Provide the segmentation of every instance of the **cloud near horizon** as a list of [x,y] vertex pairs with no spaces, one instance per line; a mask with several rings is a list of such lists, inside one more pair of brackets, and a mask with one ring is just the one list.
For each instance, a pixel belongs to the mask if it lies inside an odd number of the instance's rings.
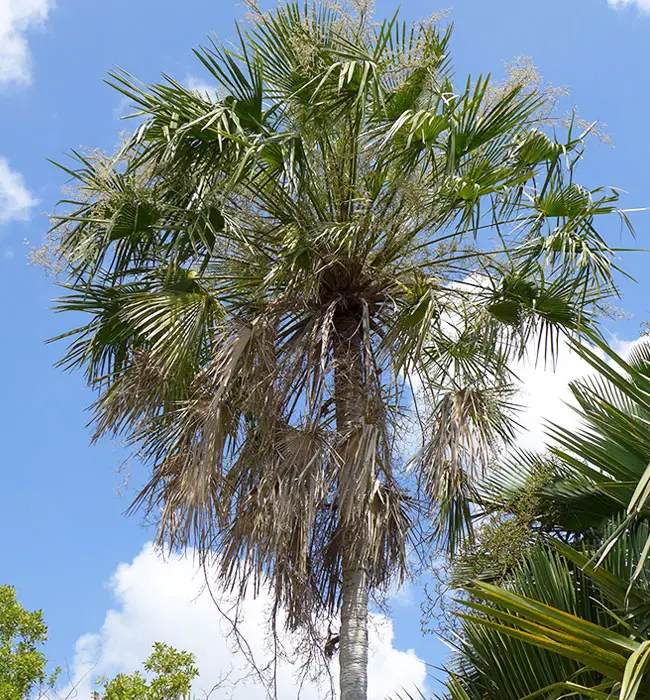
[[[595,373],[593,368],[569,348],[563,341],[559,347],[555,367],[545,366],[543,362],[534,362],[534,352],[512,367],[520,382],[520,388],[516,401],[523,409],[517,417],[521,427],[517,437],[517,446],[534,451],[544,450],[547,442],[546,431],[549,422],[560,425],[566,428],[578,426],[580,419],[575,410],[576,404],[568,384],[574,381]],[[629,341],[613,336],[610,341],[611,348],[625,359],[633,347],[647,339],[639,338]],[[600,358],[604,357],[602,352],[596,351]]]
[[[236,652],[228,635],[228,625],[216,609],[205,586],[202,572],[189,557],[173,555],[164,560],[149,543],[132,561],[118,566],[109,584],[116,605],[107,612],[101,630],[86,634],[77,640],[72,668],[72,678],[78,700],[90,700],[95,678],[136,670],[150,653],[154,642],[164,642],[194,654],[201,674],[194,686],[200,697],[221,680],[228,678],[217,696],[240,700],[264,700],[267,692],[255,679],[233,683],[248,674],[241,654]],[[395,649],[392,622],[388,617],[374,614],[372,618],[370,637],[369,700],[382,700],[389,694],[407,690],[412,693],[418,688],[425,690],[426,666],[413,650]],[[245,602],[245,618],[240,627],[260,667],[270,659],[265,625],[270,605],[270,596],[262,594],[256,600],[249,596]],[[280,664],[278,671],[278,698],[288,700],[298,697],[300,682],[289,664]],[[306,682],[299,696],[304,700],[318,700],[325,697],[329,684]],[[222,605],[229,606],[229,596],[213,591]],[[291,644],[291,639],[283,634],[282,643]],[[64,697],[70,689],[66,688],[59,693]],[[331,670],[336,676],[336,662]]]

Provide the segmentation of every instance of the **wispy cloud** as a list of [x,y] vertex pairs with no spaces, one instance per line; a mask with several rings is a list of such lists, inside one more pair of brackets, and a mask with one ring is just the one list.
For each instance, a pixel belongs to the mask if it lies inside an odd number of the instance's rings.
[[50,11],[54,6],[54,0],[0,0],[0,88],[13,84],[29,84],[32,78],[31,59],[27,38],[27,34],[30,30],[43,24],[47,18]]
[[38,202],[27,188],[21,174],[12,170],[6,158],[0,157],[0,225],[12,221],[29,219],[32,209]]
[[608,4],[615,9],[622,10],[628,8],[637,8],[641,12],[650,14],[650,0],[608,0]]
[[189,74],[185,76],[184,84],[187,89],[200,93],[202,96],[206,96],[212,99],[215,97],[217,90],[216,84],[208,82],[194,75]]

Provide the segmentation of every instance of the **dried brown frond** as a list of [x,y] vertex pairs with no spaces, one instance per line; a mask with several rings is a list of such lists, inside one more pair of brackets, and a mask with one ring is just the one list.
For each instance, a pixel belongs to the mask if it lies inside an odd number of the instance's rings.
[[456,491],[461,492],[466,483],[478,483],[499,446],[514,436],[514,427],[508,419],[508,402],[501,393],[491,388],[469,386],[457,389],[452,389],[442,394],[431,411],[428,421],[429,437],[418,457],[424,480],[424,485],[434,502],[449,500]]

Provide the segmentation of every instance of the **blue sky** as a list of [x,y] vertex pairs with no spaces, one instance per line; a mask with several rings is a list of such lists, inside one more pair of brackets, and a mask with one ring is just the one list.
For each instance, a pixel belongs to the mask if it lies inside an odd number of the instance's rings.
[[[201,67],[190,52],[213,31],[223,40],[233,36],[233,19],[244,14],[233,0],[113,0],[109,3],[67,0],[0,0],[0,310],[4,341],[0,343],[1,433],[3,437],[0,583],[13,583],[27,607],[43,607],[50,630],[49,655],[59,663],[73,662],[75,640],[103,627],[108,609],[115,606],[115,587],[106,586],[120,562],[132,562],[153,534],[136,519],[123,517],[129,494],[118,495],[125,473],[116,473],[126,455],[118,445],[107,442],[90,448],[85,409],[92,398],[78,375],[66,375],[53,366],[63,348],[43,342],[63,329],[63,321],[48,310],[56,291],[52,283],[26,261],[24,239],[39,243],[49,223],[43,212],[52,210],[65,179],[46,159],[61,160],[70,149],[83,145],[111,150],[124,126],[117,117],[125,110],[119,96],[102,82],[107,70],[118,66],[149,82],[164,72],[184,81],[202,79]],[[644,129],[649,108],[650,24],[650,0],[609,5],[607,0],[547,0],[543,3],[523,0],[455,0],[450,17],[456,25],[453,46],[457,76],[488,71],[502,77],[504,61],[530,55],[544,77],[557,86],[567,85],[583,117],[605,122],[615,148],[592,141],[580,175],[587,184],[617,185],[627,191],[622,203],[629,208],[650,205],[650,142]],[[650,316],[648,256],[638,253],[625,258],[624,267],[639,280],[636,284],[624,282],[622,306],[632,317],[609,327],[619,340],[636,338],[640,322]],[[420,657],[436,664],[442,649],[431,637],[419,637],[419,606],[404,595],[394,607],[395,648],[414,648]],[[418,0],[405,0],[400,4],[407,19],[426,16],[446,6]],[[639,247],[647,246],[650,213],[635,215]],[[379,14],[391,14],[399,4],[391,0],[377,0]],[[573,366],[552,385],[557,394]],[[615,240],[619,229],[613,224],[608,234]]]

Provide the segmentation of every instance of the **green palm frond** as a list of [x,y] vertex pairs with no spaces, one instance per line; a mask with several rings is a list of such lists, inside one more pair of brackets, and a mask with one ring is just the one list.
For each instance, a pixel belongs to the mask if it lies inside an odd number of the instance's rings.
[[[610,557],[600,566],[594,565],[593,556],[601,540],[586,538],[572,546],[557,540],[537,544],[523,554],[498,587],[485,582],[475,582],[467,589],[469,597],[460,601],[461,631],[449,669],[453,683],[459,685],[473,697],[504,698],[542,697],[559,690],[596,697],[611,692],[620,694],[623,678],[633,679],[641,667],[649,625],[650,598],[646,566],[642,577],[633,579],[640,549],[647,538],[648,526],[646,522],[637,529],[626,532],[614,545]],[[611,522],[603,537],[617,528],[620,520]],[[455,697],[453,688],[449,688],[450,697]]]
[[515,451],[490,475],[481,498],[488,509],[498,507],[500,503],[516,498],[527,478],[542,461],[547,463],[552,476],[541,492],[541,496],[553,513],[554,526],[572,533],[583,533],[592,529],[602,531],[606,523],[622,511],[629,510],[629,519],[620,526],[624,529],[637,519],[647,515],[643,486],[650,457],[650,445],[647,427],[650,420],[650,382],[645,361],[648,351],[647,343],[640,342],[629,362],[618,356],[597,338],[592,336],[593,346],[572,343],[572,350],[594,370],[595,374],[572,382],[570,386],[575,401],[578,423],[574,428],[549,423],[547,429],[550,441],[548,458]]
[[[462,631],[455,644],[458,650],[450,663],[449,670],[452,679],[472,697],[520,699],[534,694],[543,689],[565,682],[584,683],[590,686],[599,684],[603,678],[593,671],[585,672],[579,660],[563,657],[559,651],[559,642],[543,635],[540,630],[531,625],[526,625],[522,635],[511,635],[500,628],[507,620],[492,616],[492,610],[477,601],[483,595],[474,596],[472,588],[472,595],[466,603],[480,614],[471,616],[463,612]],[[540,606],[551,605],[554,609],[575,615],[591,617],[595,614],[598,621],[605,616],[592,601],[594,590],[584,576],[565,559],[546,547],[538,545],[526,554],[504,584],[503,596],[509,596],[513,590],[528,600],[540,601]],[[531,646],[526,635],[540,635],[547,644]],[[455,697],[454,690],[450,689],[450,697]],[[494,587],[488,586],[484,589],[492,591]]]
[[[585,668],[601,674],[604,680],[591,687],[593,692],[599,693],[608,686],[622,698],[645,697],[648,691],[645,670],[648,659],[648,641],[616,632],[609,627],[595,624],[588,619],[567,613],[561,608],[550,606],[532,598],[487,584],[477,583],[471,589],[472,599],[463,604],[481,615],[460,613],[461,618],[471,625],[475,624],[496,633],[559,655],[578,663],[580,668]],[[567,581],[566,591],[576,590],[575,582]],[[550,684],[539,690],[548,692],[555,684]],[[535,670],[537,680],[541,670],[538,666]],[[559,685],[571,680],[567,675],[567,681],[558,681]],[[585,689],[591,686],[580,684]]]
[[[498,587],[482,580],[471,585],[461,606],[473,612],[460,611],[462,636],[452,670],[461,684],[482,697],[539,697],[572,695],[594,697],[645,698],[650,692],[647,679],[648,633],[650,626],[650,581],[648,557],[650,534],[647,505],[649,455],[645,428],[648,414],[647,344],[640,343],[627,361],[620,357],[593,335],[591,346],[573,344],[574,350],[598,373],[571,384],[582,426],[578,430],[552,425],[550,453],[543,455],[514,451],[502,467],[488,476],[477,499],[484,511],[514,513],[517,499],[531,498],[526,488],[533,474],[545,473],[534,494],[539,509],[528,527],[555,536],[521,554],[518,563],[505,572]],[[528,682],[528,687],[511,688],[510,678]],[[504,657],[513,661],[504,675]],[[507,531],[507,518],[502,526]]]

